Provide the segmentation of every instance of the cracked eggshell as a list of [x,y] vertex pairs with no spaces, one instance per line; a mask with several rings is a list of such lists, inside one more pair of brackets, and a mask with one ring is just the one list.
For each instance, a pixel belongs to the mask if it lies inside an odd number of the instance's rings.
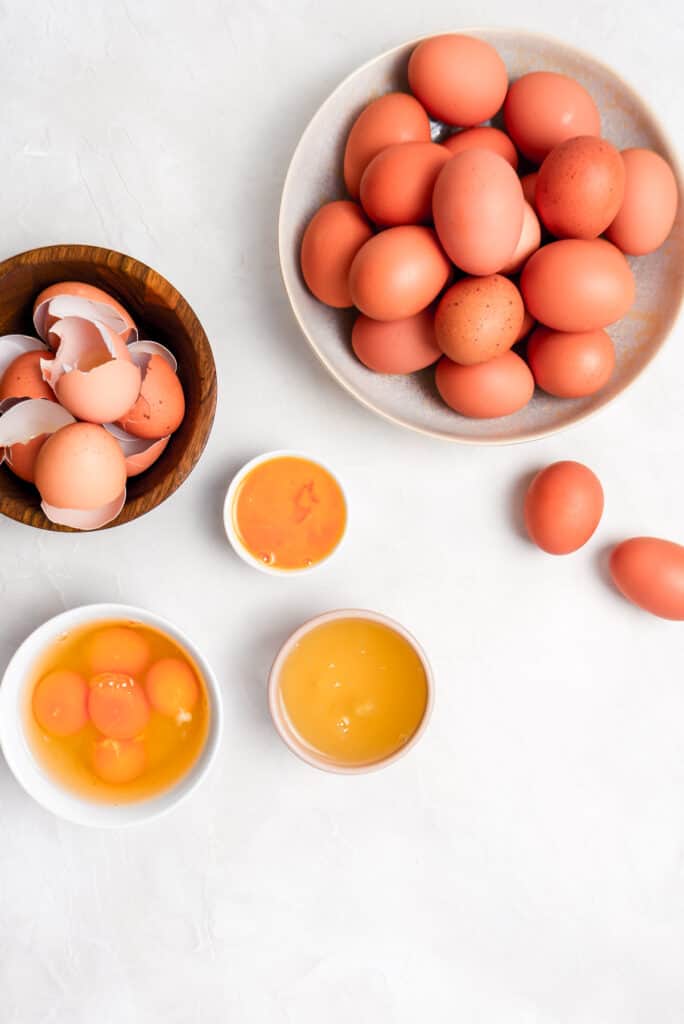
[[[137,354],[159,355],[169,364],[174,372],[177,372],[177,362],[176,358],[170,350],[160,343],[150,340],[140,340],[129,343],[128,348],[135,362]],[[137,364],[142,366],[142,360]]]
[[4,376],[6,370],[18,357],[28,352],[37,351],[45,354],[47,350],[45,345],[37,338],[30,336],[18,334],[0,335],[0,382]]
[[168,436],[157,440],[151,440],[142,439],[128,433],[115,424],[104,424],[104,428],[116,439],[120,446],[126,462],[127,476],[131,477],[142,473],[154,463],[164,451],[170,439]]
[[16,476],[30,483],[34,483],[35,463],[39,452],[48,436],[65,426],[75,422],[70,413],[55,402],[42,399],[33,399],[21,400],[6,399],[0,403],[0,450],[8,466]]
[[15,358],[6,369],[0,380],[0,400],[13,397],[20,398],[45,399],[53,402],[57,401],[54,393],[42,375],[42,362],[53,360],[53,356],[47,354],[42,345],[39,349],[25,352]]
[[108,523],[118,515],[125,501],[126,479],[126,468],[124,456],[116,439],[101,426],[81,422],[67,425],[47,438],[38,455],[35,468],[35,483],[41,495],[43,511],[52,522],[78,529],[96,529]]
[[54,391],[60,403],[79,419],[99,424],[116,420],[131,408],[140,393],[141,371],[133,361],[125,343],[104,324],[75,317],[68,317],[56,323],[53,332],[59,339],[59,346],[53,360],[43,359],[41,365],[44,378]]
[[[146,439],[161,439],[173,433],[184,419],[185,403],[182,387],[169,358],[172,354],[156,343],[140,342],[129,346],[132,358],[139,364],[142,375],[139,397],[125,415],[117,418],[117,425],[129,434]],[[164,349],[163,354],[155,350],[151,355],[149,349],[139,349],[141,345],[155,345],[157,349]]]
[[52,285],[42,291],[35,300],[33,310],[33,320],[37,333],[53,348],[58,344],[53,331],[54,324],[61,319],[74,316],[103,323],[120,336],[124,342],[137,339],[137,328],[128,311],[112,296],[105,291],[89,284],[78,282],[68,281]]

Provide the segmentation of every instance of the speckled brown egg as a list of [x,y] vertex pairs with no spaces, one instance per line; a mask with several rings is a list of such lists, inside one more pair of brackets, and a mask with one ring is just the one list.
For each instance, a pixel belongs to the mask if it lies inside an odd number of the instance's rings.
[[487,361],[508,351],[518,339],[525,314],[523,300],[515,284],[499,274],[485,277],[470,277],[460,280],[446,291],[439,303],[435,318],[435,332],[438,345],[451,360],[463,365],[471,365]]
[[137,437],[151,440],[164,437],[172,433],[178,428],[184,417],[185,405],[183,391],[179,380],[171,366],[161,355],[149,355],[144,369],[139,397],[128,413],[117,422],[122,429]]
[[57,401],[53,391],[43,378],[41,370],[41,359],[48,359],[52,358],[44,349],[26,352],[16,358],[7,368],[0,381],[0,400],[11,398],[23,398],[46,399],[50,401]]
[[625,167],[619,151],[606,140],[592,136],[583,136],[570,139],[555,147],[545,159],[540,169],[535,192],[536,210],[548,230],[558,238],[592,239],[598,237],[611,223],[616,216],[622,203],[625,187]]

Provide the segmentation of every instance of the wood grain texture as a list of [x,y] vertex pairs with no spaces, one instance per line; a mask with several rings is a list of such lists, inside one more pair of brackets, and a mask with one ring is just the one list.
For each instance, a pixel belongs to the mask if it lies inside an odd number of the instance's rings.
[[[148,470],[128,480],[127,499],[121,514],[103,529],[110,528],[135,519],[159,505],[183,483],[197,462],[208,440],[215,413],[217,393],[215,364],[207,337],[196,315],[178,291],[157,272],[135,259],[109,249],[86,245],[57,245],[31,250],[0,263],[0,335],[11,333],[35,334],[32,319],[33,301],[42,289],[57,282],[69,280],[81,281],[100,287],[118,299],[133,316],[142,337],[159,341],[170,349],[178,359],[178,374],[185,394],[186,410],[184,419],[162,455]],[[17,521],[46,530],[73,532],[48,520],[42,512],[38,493],[34,487],[19,480],[3,465],[0,469],[0,512]]]

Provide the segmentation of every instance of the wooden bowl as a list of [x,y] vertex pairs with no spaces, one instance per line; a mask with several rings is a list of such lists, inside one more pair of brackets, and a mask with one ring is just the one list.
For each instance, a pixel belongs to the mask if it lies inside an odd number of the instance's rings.
[[[214,361],[207,337],[196,315],[177,290],[155,271],[131,257],[103,248],[86,245],[59,245],[39,248],[11,257],[0,264],[0,335],[11,333],[35,334],[32,319],[33,302],[42,289],[59,281],[74,280],[98,286],[118,299],[131,314],[139,328],[142,337],[159,341],[170,349],[178,359],[178,375],[185,394],[186,410],[184,420],[157,461],[145,472],[128,480],[126,503],[118,517],[103,528],[113,527],[136,519],[160,504],[182,484],[198,461],[210,434],[216,408],[216,378]],[[66,531],[70,529],[50,522],[42,512],[37,489],[15,477],[4,464],[0,469],[0,512],[17,521],[46,530]]]
[[[280,262],[284,282],[295,316],[314,351],[335,379],[362,404],[397,425],[447,440],[480,445],[520,442],[549,435],[591,415],[625,390],[651,361],[672,329],[684,295],[684,201],[680,205],[672,235],[659,250],[645,257],[629,258],[636,280],[636,302],[627,316],[607,329],[616,346],[617,366],[610,383],[601,391],[584,399],[562,400],[537,391],[528,406],[511,416],[486,420],[467,419],[446,407],[436,391],[433,367],[408,377],[375,374],[354,357],[350,342],[354,311],[327,308],[309,293],[300,274],[299,254],[303,230],[317,208],[328,201],[345,197],[341,161],[347,136],[354,119],[369,101],[391,90],[408,91],[407,66],[410,53],[421,39],[414,39],[378,56],[349,75],[325,101],[308,124],[296,148],[283,187],[279,227]],[[558,71],[575,78],[591,93],[600,110],[604,135],[620,149],[635,145],[655,149],[669,161],[683,187],[675,158],[663,128],[639,96],[611,69],[594,58],[549,37],[522,30],[457,29],[488,41],[498,50],[513,80],[532,70]],[[449,133],[435,124],[433,138]]]

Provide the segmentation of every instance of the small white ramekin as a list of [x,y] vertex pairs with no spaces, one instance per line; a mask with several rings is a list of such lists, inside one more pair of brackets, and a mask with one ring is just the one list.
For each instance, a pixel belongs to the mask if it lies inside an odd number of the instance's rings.
[[[349,504],[346,492],[336,473],[325,462],[304,452],[288,450],[275,450],[258,456],[246,463],[233,477],[225,497],[223,512],[224,528],[229,541],[237,555],[247,564],[270,576],[287,577],[309,574],[328,562],[339,549],[343,542],[348,528],[349,514]],[[265,563],[246,549],[235,528],[233,513],[234,504],[240,486],[249,473],[259,465],[283,457],[296,458],[308,461],[320,467],[330,474],[339,486],[345,503],[346,519],[344,530],[337,544],[324,558],[310,566],[294,569],[283,569]]]
[[[416,639],[402,626],[394,620],[373,611],[354,609],[341,609],[322,614],[307,621],[292,634],[281,648],[272,666],[268,680],[268,703],[273,724],[280,737],[293,753],[311,766],[330,772],[349,775],[365,773],[386,767],[405,755],[420,739],[427,727],[434,703],[434,677],[426,653]],[[296,644],[306,635],[318,626],[340,619],[363,619],[382,624],[395,632],[406,640],[418,656],[425,672],[427,690],[426,705],[422,720],[409,740],[395,752],[382,759],[358,765],[343,764],[327,758],[308,747],[295,732],[287,718],[280,699],[280,678],[283,665]]]
[[[209,771],[219,747],[223,723],[222,700],[217,680],[207,661],[185,633],[161,617],[144,609],[117,603],[102,603],[77,607],[53,617],[31,633],[15,652],[6,669],[0,688],[0,746],[11,771],[24,790],[47,810],[64,819],[79,825],[113,828],[137,824],[163,815],[184,800],[199,784]],[[197,665],[205,684],[209,706],[209,726],[204,745],[197,759],[185,776],[169,789],[156,796],[133,802],[117,804],[92,801],[65,788],[50,775],[33,753],[25,728],[29,708],[34,667],[47,648],[66,632],[92,622],[126,620],[143,623],[164,632],[185,649]]]

